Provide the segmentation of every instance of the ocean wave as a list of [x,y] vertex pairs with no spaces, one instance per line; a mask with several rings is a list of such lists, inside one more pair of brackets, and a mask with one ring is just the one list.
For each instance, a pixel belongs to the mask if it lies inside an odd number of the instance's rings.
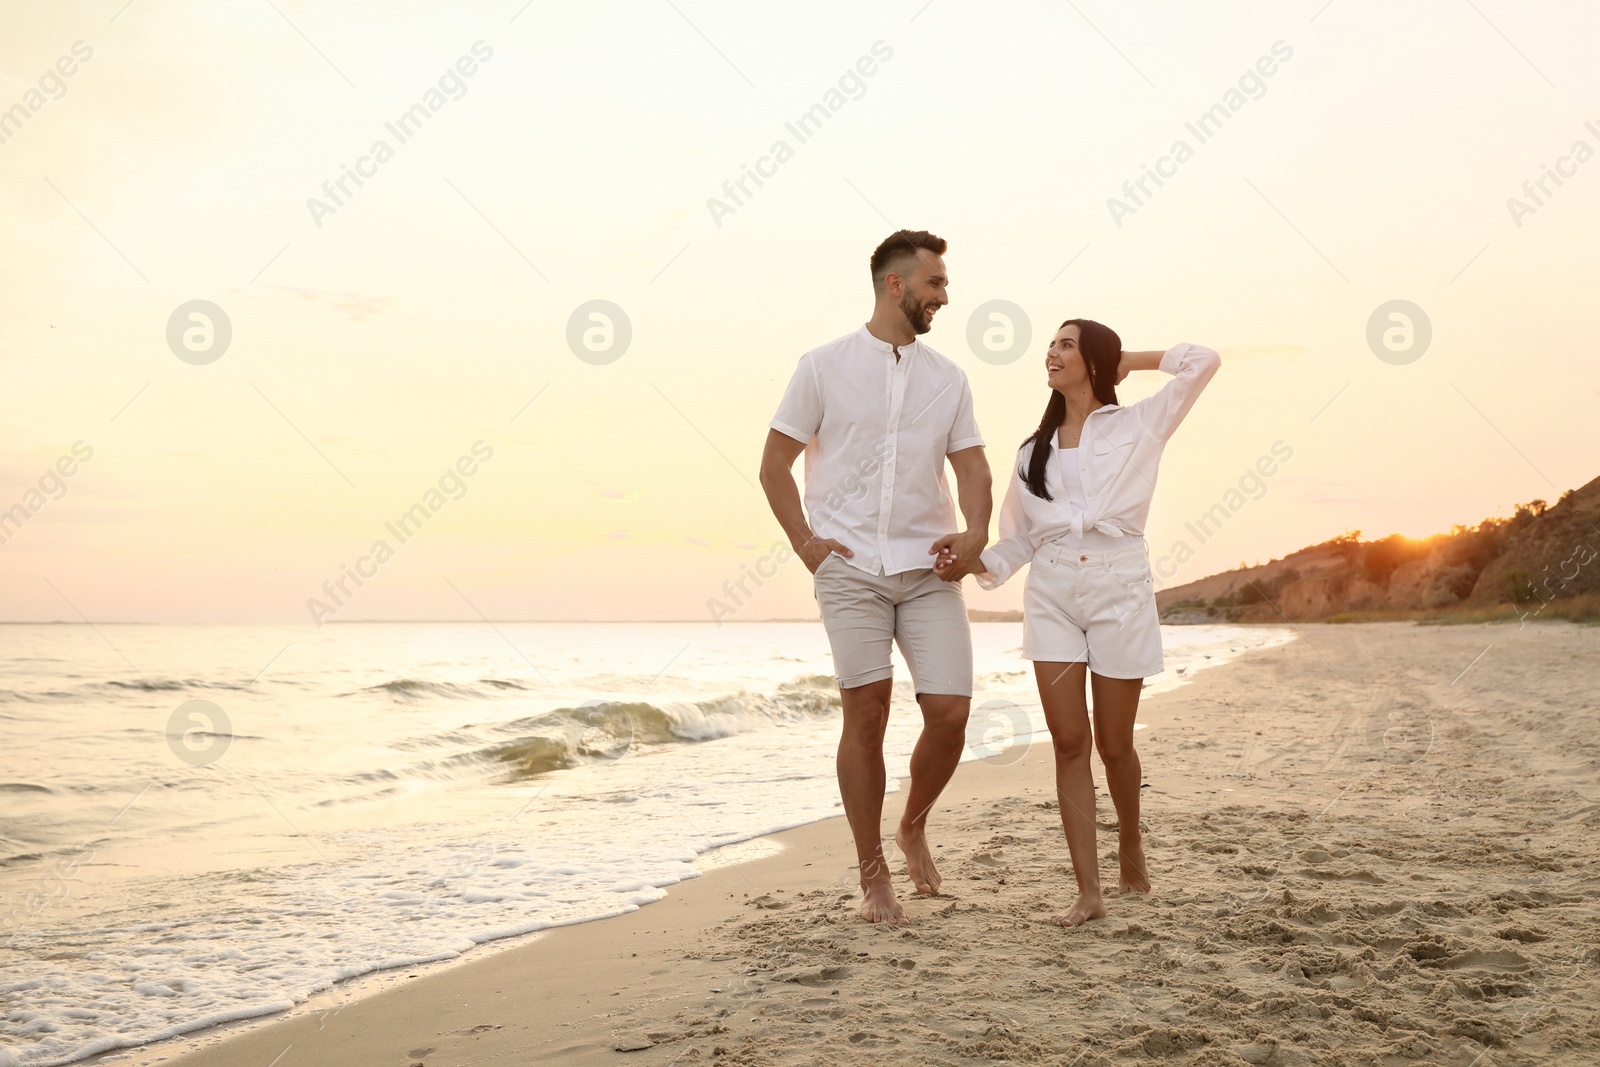
[[61,691],[30,692],[11,690],[0,690],[0,703],[15,703],[42,704],[63,701],[69,701],[75,699],[72,693]]
[[838,692],[832,676],[811,676],[783,684],[770,694],[743,692],[714,700],[653,703],[634,701],[596,701],[502,724],[495,731],[516,736],[482,747],[461,757],[466,760],[504,764],[514,780],[587,764],[618,759],[642,748],[677,743],[698,743],[764,728],[830,715],[840,708]]
[[153,680],[141,678],[85,682],[70,690],[59,689],[36,691],[0,690],[0,702],[33,703],[47,704],[83,700],[85,696],[102,697],[107,694],[173,692],[200,690],[244,691],[252,688],[250,682],[191,679],[165,679]]
[[481,683],[499,689],[526,690],[528,687],[524,684],[504,679],[490,678],[485,678],[480,680]]
[[[430,681],[410,678],[400,678],[340,695],[352,696],[364,693],[384,693],[395,697],[413,700],[434,696],[441,696],[460,699],[493,695],[468,684]],[[504,683],[486,680],[493,686],[522,688],[514,683]]]

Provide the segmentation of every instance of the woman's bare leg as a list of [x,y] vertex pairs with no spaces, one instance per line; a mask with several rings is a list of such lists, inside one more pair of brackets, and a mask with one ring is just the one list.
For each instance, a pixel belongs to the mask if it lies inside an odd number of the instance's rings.
[[1091,673],[1090,684],[1093,695],[1094,742],[1106,771],[1107,782],[1118,818],[1119,830],[1118,852],[1120,864],[1119,888],[1121,892],[1150,892],[1151,885],[1142,845],[1139,819],[1142,778],[1141,764],[1134,746],[1134,725],[1143,679],[1108,679]]
[[1064,926],[1075,926],[1105,914],[1105,906],[1099,878],[1095,818],[1095,792],[1090,761],[1092,741],[1086,695],[1086,663],[1035,662],[1035,672],[1045,717],[1052,736],[1059,810],[1079,891],[1078,900],[1065,912],[1054,916],[1052,921]]

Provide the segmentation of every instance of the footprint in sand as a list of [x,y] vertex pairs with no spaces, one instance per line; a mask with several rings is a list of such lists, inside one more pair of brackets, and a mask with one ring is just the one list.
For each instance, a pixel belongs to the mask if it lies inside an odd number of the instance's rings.
[[1452,957],[1455,953],[1453,948],[1449,947],[1444,939],[1436,934],[1424,934],[1404,944],[1403,952],[1416,962],[1424,964]]
[[781,971],[774,975],[772,980],[777,983],[791,983],[806,986],[822,986],[850,976],[850,968],[843,966],[818,966]]
[[1298,872],[1300,876],[1325,881],[1356,881],[1374,885],[1380,885],[1387,884],[1385,879],[1370,870],[1360,869],[1346,872],[1334,870],[1313,868],[1307,868]]
[[1530,965],[1530,961],[1518,953],[1511,951],[1494,951],[1472,950],[1450,957],[1437,965],[1447,969],[1474,969],[1503,972],[1526,970]]

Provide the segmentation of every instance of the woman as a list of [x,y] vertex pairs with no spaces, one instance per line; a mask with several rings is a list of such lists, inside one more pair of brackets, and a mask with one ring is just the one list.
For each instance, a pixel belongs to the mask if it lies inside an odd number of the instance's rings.
[[[1143,679],[1163,670],[1162,646],[1144,530],[1163,448],[1221,363],[1216,351],[1183,343],[1165,351],[1123,352],[1118,334],[1098,322],[1076,318],[1062,324],[1046,356],[1047,381],[1053,392],[1037,431],[1022,444],[1000,518],[1000,540],[975,560],[959,561],[952,551],[953,536],[936,542],[936,572],[949,581],[973,572],[982,588],[996,588],[1031,560],[1025,593],[1023,657],[1033,661],[1044,714],[1053,738],[1060,813],[1079,889],[1077,901],[1052,921],[1072,927],[1107,913],[1098,873],[1094,785],[1089,760],[1091,741],[1101,756],[1118,819],[1121,892],[1150,891],[1139,825],[1141,769],[1132,738]],[[1130,371],[1158,369],[1174,376],[1156,395],[1127,407],[1118,406],[1115,387]],[[1093,698],[1093,732],[1085,690],[1086,673]]]

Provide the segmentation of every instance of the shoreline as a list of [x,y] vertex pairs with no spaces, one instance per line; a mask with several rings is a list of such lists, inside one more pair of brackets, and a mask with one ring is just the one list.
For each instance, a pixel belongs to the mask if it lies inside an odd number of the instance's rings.
[[[686,935],[718,917],[729,901],[752,895],[754,887],[792,883],[800,891],[834,888],[860,896],[853,874],[854,851],[841,813],[801,825],[748,839],[702,853],[700,875],[666,887],[666,897],[623,914],[584,920],[488,942],[457,958],[372,972],[340,983],[286,1009],[211,1025],[148,1045],[107,1051],[75,1062],[91,1067],[115,1062],[144,1067],[165,1063],[180,1067],[209,1067],[236,1062],[250,1062],[275,1042],[255,1035],[282,1028],[287,1036],[263,1062],[270,1062],[292,1045],[303,1049],[308,1039],[364,1002],[392,996],[411,997],[410,991],[426,981],[452,988],[448,974],[522,952],[572,953],[583,957],[595,948],[610,948],[615,941],[650,936],[654,926],[664,928],[653,936]],[[940,807],[1006,794],[1020,773],[1038,777],[1034,763],[1048,758],[1049,738],[1038,734],[1026,742],[959,766]],[[1172,700],[1251,656],[1271,653],[1294,643],[1290,642],[1244,651],[1143,696],[1137,728],[1141,740],[1149,735],[1158,701]],[[909,781],[899,778],[897,790],[885,794],[885,826],[896,816]],[[800,873],[827,865],[838,869],[827,883]],[[706,864],[709,857],[728,857],[748,851],[759,855]],[[325,1061],[284,1057],[277,1067]],[[665,919],[676,902],[683,918]],[[903,900],[911,897],[910,884],[901,885]]]
[[[269,795],[286,788],[288,803],[235,794],[214,780],[202,805],[139,805],[151,784],[134,775],[113,806],[132,798],[143,820],[136,830],[98,846],[95,864],[79,871],[65,900],[18,958],[17,980],[43,981],[38,994],[15,988],[3,1063],[25,1049],[27,1063],[70,1062],[208,1032],[214,1024],[240,1030],[314,1000],[311,1011],[383,988],[405,964],[405,973],[482,955],[557,924],[597,920],[652,901],[711,864],[702,851],[836,814],[837,689],[820,672],[821,627],[798,626],[767,638],[751,626],[725,638],[732,647],[756,649],[727,672],[696,667],[685,703],[624,707],[628,729],[658,731],[665,716],[679,741],[639,748],[640,760],[595,759],[571,771],[530,781],[488,763],[490,781],[460,773],[441,786],[396,790],[384,781],[317,790],[271,777],[258,782]],[[445,738],[447,751],[492,755],[501,734],[562,735],[546,723],[522,724],[519,710],[558,702],[519,694],[486,709],[501,685],[481,669],[417,672],[397,663],[368,672],[383,687],[345,682],[326,654],[284,682],[299,687],[232,709],[259,745],[234,763],[253,770],[285,766],[283,741],[303,734],[292,693],[368,694],[330,730],[345,742],[322,747],[358,770],[387,765],[406,781],[411,760],[375,762],[360,746],[392,737]],[[1018,626],[980,623],[973,627],[983,681],[965,760],[1044,733],[1030,673],[1014,660]],[[1168,671],[1153,682],[1163,687],[1259,645],[1293,638],[1282,628],[1207,627],[1168,635]],[[885,747],[892,775],[904,775],[920,723],[904,680]],[[233,673],[226,663],[188,680],[109,682],[140,708],[176,703],[181,698],[143,690],[204,687]],[[686,640],[658,630],[640,646],[664,660]],[[485,717],[511,722],[454,737],[441,728]],[[167,824],[186,832],[201,808],[216,822],[216,830],[150,835]],[[72,931],[99,927],[105,934],[75,953]],[[129,905],[105,918],[96,909],[121,893]],[[614,629],[573,645],[574,649],[613,644]],[[269,636],[243,634],[230,641],[278,648]],[[194,784],[182,767],[154,783]],[[381,805],[340,804],[341,800],[377,792]],[[421,707],[429,716],[395,715],[395,707]],[[147,914],[165,925],[143,932]],[[552,716],[571,740],[566,715]],[[401,700],[417,689],[429,700]],[[558,703],[577,705],[578,690]]]
[[117,1063],[150,1064],[165,1063],[218,1043],[261,1029],[290,1023],[305,1016],[318,1017],[318,1031],[346,1008],[365,999],[381,996],[418,978],[435,977],[452,970],[485,962],[498,953],[525,949],[563,931],[614,922],[667,902],[674,893],[741,864],[779,856],[787,849],[775,839],[843,817],[832,816],[822,820],[720,846],[700,855],[700,874],[668,886],[668,896],[620,914],[574,920],[527,933],[486,941],[456,957],[376,970],[339,982],[294,1005],[227,1021],[202,1025],[196,1029],[143,1045],[118,1048],[73,1061],[67,1067]]
[[[1241,657],[1141,706],[1145,836],[1157,892],[1148,898],[1111,897],[1108,918],[1065,932],[1043,920],[1070,901],[1071,875],[1053,806],[1050,744],[1038,741],[959,768],[929,830],[946,884],[938,898],[902,897],[915,926],[896,931],[859,922],[850,836],[838,816],[758,839],[782,851],[704,873],[633,913],[551,930],[393,980],[385,990],[324,1004],[94,1059],[191,1067],[375,1064],[614,1064],[624,1046],[632,1063],[968,1063],[987,1058],[1053,1064],[1463,1062],[1494,1048],[1496,1062],[1563,1062],[1558,1051],[1589,1046],[1600,1029],[1589,991],[1600,954],[1592,895],[1600,805],[1589,804],[1600,770],[1581,664],[1600,654],[1600,631],[1571,625],[1515,631],[1498,625],[1404,629],[1374,625],[1304,626],[1301,639]],[[1112,816],[1098,769],[1103,876]],[[903,791],[886,797],[885,826],[893,826]]]

